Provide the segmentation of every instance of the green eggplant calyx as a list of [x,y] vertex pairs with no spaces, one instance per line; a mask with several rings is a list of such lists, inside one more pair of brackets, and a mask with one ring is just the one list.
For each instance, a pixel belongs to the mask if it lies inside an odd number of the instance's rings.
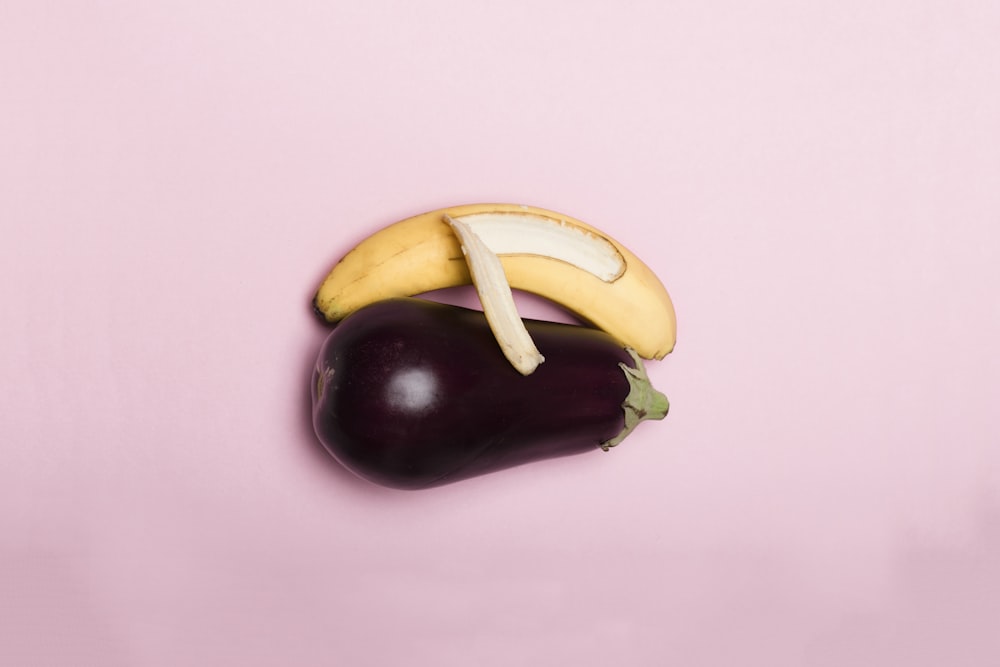
[[638,424],[645,420],[662,420],[667,414],[669,410],[669,402],[666,396],[653,387],[647,374],[643,361],[633,349],[625,348],[635,362],[635,368],[631,367],[623,362],[619,364],[629,382],[630,390],[622,405],[625,416],[625,425],[621,432],[612,438],[600,444],[601,450],[608,451],[623,441],[635,428]]

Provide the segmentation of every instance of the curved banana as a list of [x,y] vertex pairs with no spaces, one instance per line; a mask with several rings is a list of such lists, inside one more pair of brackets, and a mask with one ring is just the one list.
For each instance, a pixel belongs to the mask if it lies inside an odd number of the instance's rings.
[[629,250],[599,230],[574,218],[540,208],[511,204],[476,204],[451,207],[418,215],[390,225],[362,241],[337,263],[322,283],[314,299],[315,310],[332,323],[356,310],[381,299],[406,296],[472,283],[460,242],[447,221],[447,216],[468,224],[500,259],[510,286],[552,300],[614,337],[646,359],[661,359],[672,351],[676,340],[676,320],[672,300],[654,272]]

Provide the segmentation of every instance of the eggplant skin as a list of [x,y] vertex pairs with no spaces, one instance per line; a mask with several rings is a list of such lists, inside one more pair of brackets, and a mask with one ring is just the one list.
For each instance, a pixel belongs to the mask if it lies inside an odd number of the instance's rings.
[[622,431],[625,425],[623,403],[631,388],[620,363],[634,368],[632,356],[614,339],[596,328],[527,319],[526,326],[545,360],[532,375],[521,376],[503,356],[482,312],[408,297],[379,301],[350,315],[335,327],[322,346],[312,380],[313,423],[316,434],[329,453],[356,475],[380,485],[403,489],[427,488],[539,460],[591,451]]

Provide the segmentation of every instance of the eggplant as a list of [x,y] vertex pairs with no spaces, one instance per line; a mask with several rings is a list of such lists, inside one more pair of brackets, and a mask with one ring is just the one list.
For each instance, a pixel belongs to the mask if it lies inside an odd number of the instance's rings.
[[529,376],[520,375],[504,357],[481,311],[412,298],[382,300],[357,311],[336,325],[322,345],[312,379],[313,423],[318,439],[336,460],[360,477],[380,485],[402,489],[428,488],[535,461],[613,447],[644,419],[663,419],[668,409],[666,397],[651,387],[639,357],[602,331],[580,325],[528,320],[524,324],[546,360]]

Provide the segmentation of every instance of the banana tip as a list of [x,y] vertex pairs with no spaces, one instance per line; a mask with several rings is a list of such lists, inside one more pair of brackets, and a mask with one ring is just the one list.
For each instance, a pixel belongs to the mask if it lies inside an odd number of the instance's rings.
[[319,305],[317,297],[312,298],[312,308],[313,312],[316,316],[320,320],[325,323],[330,323],[329,319],[325,313]]

